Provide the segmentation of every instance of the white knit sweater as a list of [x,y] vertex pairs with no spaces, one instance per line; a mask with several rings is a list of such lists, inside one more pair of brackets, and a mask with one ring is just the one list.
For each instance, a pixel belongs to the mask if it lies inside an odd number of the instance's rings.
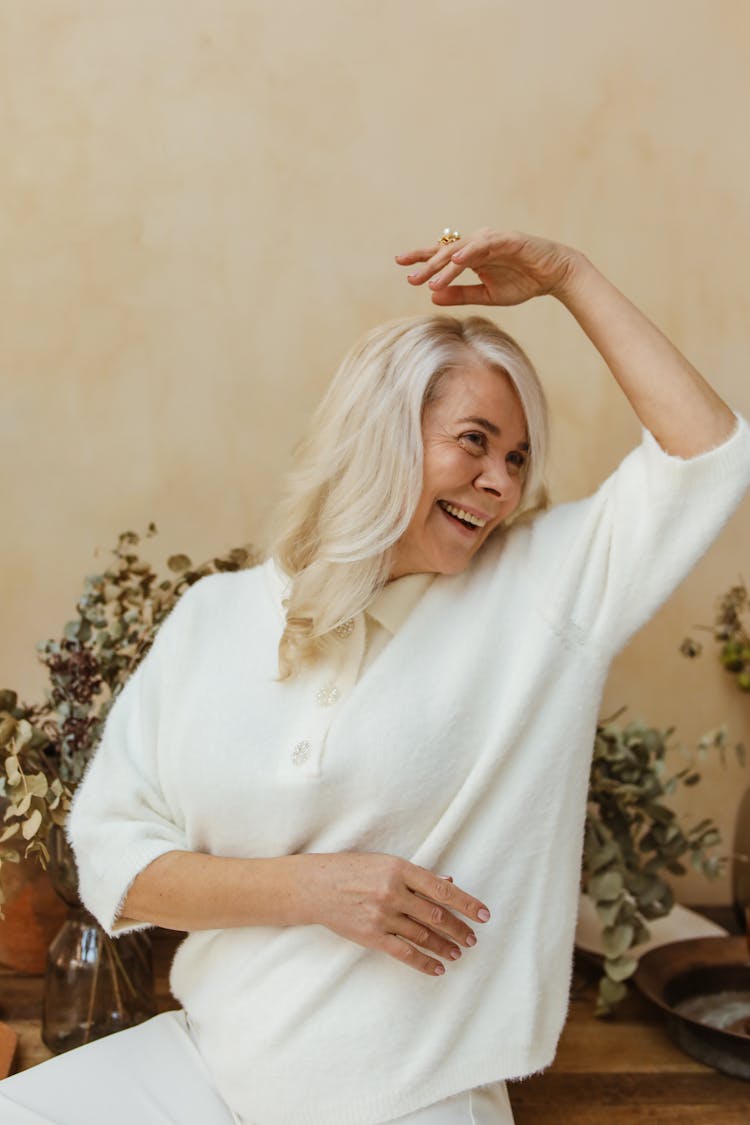
[[490,905],[492,920],[477,928],[479,943],[440,977],[427,977],[378,952],[364,949],[321,927],[253,927],[192,933],[181,945],[172,968],[172,990],[187,1012],[203,1055],[227,1103],[249,1125],[375,1125],[477,1085],[532,1073],[550,1064],[566,1014],[589,767],[601,691],[611,658],[667,597],[715,537],[750,482],[750,430],[742,421],[725,445],[690,461],[668,457],[649,433],[593,497],[557,507],[487,543],[463,575],[436,578],[402,627],[332,712],[320,705],[321,672],[277,683],[277,645],[282,628],[281,591],[273,564],[203,579],[184,595],[112,710],[100,749],[77,795],[68,828],[78,858],[82,899],[109,930],[135,874],[172,848],[254,857],[352,849],[395,854],[442,874]]

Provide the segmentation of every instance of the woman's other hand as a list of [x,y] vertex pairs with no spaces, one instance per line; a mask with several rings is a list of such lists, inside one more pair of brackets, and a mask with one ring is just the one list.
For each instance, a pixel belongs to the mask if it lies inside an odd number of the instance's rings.
[[[472,304],[504,306],[520,304],[534,297],[550,294],[562,298],[578,253],[571,248],[553,241],[515,231],[497,231],[484,227],[468,237],[445,244],[438,243],[429,248],[413,250],[396,256],[396,263],[406,266],[425,263],[407,276],[412,285],[430,284],[433,303],[443,306]],[[481,284],[457,284],[453,282],[467,269],[472,269]]]
[[328,854],[308,854],[297,857],[305,860],[302,914],[305,921],[324,925],[333,932],[360,945],[386,953],[407,965],[429,975],[441,975],[445,970],[443,964],[423,949],[450,961],[460,958],[463,948],[469,948],[477,942],[474,932],[457,914],[481,923],[490,917],[484,904],[454,885],[451,879],[439,876],[402,858],[380,853],[343,852]]

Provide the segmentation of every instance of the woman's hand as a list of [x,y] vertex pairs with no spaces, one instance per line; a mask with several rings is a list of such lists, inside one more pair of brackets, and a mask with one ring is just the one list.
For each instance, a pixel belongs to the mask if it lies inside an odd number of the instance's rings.
[[[602,356],[642,423],[655,437],[666,452],[684,458],[693,457],[724,442],[737,423],[732,412],[699,373],[674,346],[583,254],[563,244],[513,231],[498,232],[484,227],[467,238],[397,255],[399,265],[424,264],[407,277],[413,285],[430,284],[433,304],[444,306],[472,304],[487,305],[513,305],[547,293],[561,300]],[[453,283],[469,267],[481,281],[474,286]]]
[[[425,264],[407,276],[413,286],[429,282],[433,303],[443,306],[471,304],[508,306],[519,304],[535,297],[549,294],[562,298],[579,254],[571,248],[549,240],[515,231],[499,231],[483,228],[467,238],[397,255],[396,260],[399,265]],[[468,267],[479,277],[480,284],[469,285],[453,283]]]
[[455,886],[450,878],[440,877],[399,857],[377,853],[342,852],[329,854],[305,854],[298,857],[305,860],[302,914],[310,922],[324,925],[333,932],[364,947],[379,950],[428,975],[441,975],[445,970],[441,962],[420,950],[425,949],[445,959],[454,960],[461,956],[462,947],[468,948],[477,942],[473,930],[456,913],[481,922],[489,919],[489,912],[484,904]]

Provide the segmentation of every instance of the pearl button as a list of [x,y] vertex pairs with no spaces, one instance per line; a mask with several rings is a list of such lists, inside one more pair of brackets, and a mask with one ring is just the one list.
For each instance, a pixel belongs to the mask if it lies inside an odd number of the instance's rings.
[[321,706],[330,706],[336,702],[339,697],[339,688],[335,685],[329,684],[317,691],[315,696],[317,703]]
[[333,628],[333,631],[336,636],[341,639],[345,639],[352,635],[355,626],[354,619],[350,619]]
[[300,740],[294,747],[292,754],[292,760],[295,765],[301,765],[309,758],[311,750],[311,745],[309,741],[305,740]]

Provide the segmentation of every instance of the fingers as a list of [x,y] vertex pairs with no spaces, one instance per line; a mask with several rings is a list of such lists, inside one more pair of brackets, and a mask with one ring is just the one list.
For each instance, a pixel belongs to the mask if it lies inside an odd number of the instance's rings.
[[[464,891],[449,880],[435,875],[428,869],[406,862],[403,876],[407,889],[450,911],[456,911],[473,921],[486,922],[491,916],[486,904]],[[405,913],[414,914],[412,901]]]
[[433,304],[443,307],[468,304],[487,305],[492,303],[488,292],[484,285],[458,286],[451,284],[464,270],[480,264],[488,253],[491,232],[483,230],[462,241],[415,250],[395,256],[397,263],[404,265],[423,264],[407,276],[407,280],[415,287],[429,281]]
[[[438,244],[429,248],[413,250],[403,254],[396,255],[395,261],[401,265],[410,265],[418,263],[425,263],[423,267],[414,271],[406,277],[411,285],[420,285],[435,275],[435,273],[450,263],[453,255],[462,243],[458,241],[446,244]],[[461,266],[458,272],[465,267]]]
[[[450,247],[443,247],[427,259],[420,259],[426,263],[420,268],[407,275],[407,280],[414,286],[421,285],[435,277],[441,271],[451,267],[451,258]],[[457,276],[466,267],[462,265],[458,267],[454,267],[455,271],[452,276]]]
[[401,265],[410,265],[415,263],[428,261],[436,251],[436,246],[423,249],[417,249],[395,255],[396,262]]
[[484,285],[479,284],[475,285],[451,285],[433,292],[432,297],[433,304],[441,306],[468,305],[487,305],[492,303]]
[[[446,936],[459,945],[469,948],[476,944],[476,936],[471,928],[449,909],[430,900],[414,895],[408,908],[408,915],[426,931],[435,934],[438,944],[444,943]],[[436,945],[420,941],[417,943],[439,951]],[[451,948],[453,943],[448,943]]]
[[382,950],[408,966],[429,975],[441,975],[445,973],[445,966],[439,961],[422,952],[406,940],[392,934],[386,934],[383,939],[381,946]]
[[397,936],[407,939],[413,944],[424,948],[447,960],[455,961],[461,957],[462,951],[460,946],[432,929],[418,920],[407,916],[401,916]]
[[[407,280],[413,285],[420,285],[429,280],[431,288],[442,289],[450,284],[464,269],[476,267],[484,263],[495,253],[517,251],[523,240],[518,231],[495,231],[488,228],[481,228],[468,237],[448,244],[441,244],[396,255],[396,262],[401,265],[411,265],[423,263],[422,267],[409,274]],[[462,291],[458,290],[445,300],[432,300],[437,304],[491,304],[486,292],[480,293],[478,287],[469,287]]]

